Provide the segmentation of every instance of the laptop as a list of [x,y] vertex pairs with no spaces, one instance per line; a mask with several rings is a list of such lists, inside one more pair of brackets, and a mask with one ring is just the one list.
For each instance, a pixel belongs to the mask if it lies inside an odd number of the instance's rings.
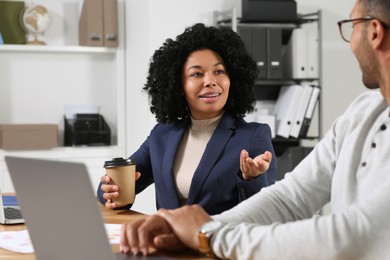
[[21,213],[20,207],[19,207],[15,196],[12,196],[2,195],[0,189],[0,224],[17,224],[24,223],[24,221],[23,217]]
[[49,160],[33,159],[4,156],[29,233],[37,259],[54,259],[58,260],[81,259],[173,259],[165,256],[136,256],[128,254],[114,253],[108,239],[104,224],[85,164]]

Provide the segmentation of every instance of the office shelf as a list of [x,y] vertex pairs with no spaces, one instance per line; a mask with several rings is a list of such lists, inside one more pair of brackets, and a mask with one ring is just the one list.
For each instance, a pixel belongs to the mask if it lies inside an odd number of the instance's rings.
[[[0,45],[0,119],[0,124],[57,124],[59,128],[59,147],[47,150],[17,151],[0,150],[0,179],[2,191],[12,192],[13,188],[3,159],[6,155],[81,162],[85,163],[95,184],[100,179],[102,166],[105,160],[125,155],[126,147],[126,109],[125,105],[126,91],[125,12],[125,0],[118,0],[119,38],[119,46],[115,48],[78,46],[78,27],[79,11],[82,1],[76,0],[63,0],[57,1],[43,0],[39,3],[43,5],[53,14],[55,19],[48,31],[52,30],[51,38],[47,33],[47,45],[12,45],[8,44]],[[103,115],[111,130],[111,146],[83,146],[63,147],[64,133],[63,119],[66,105],[89,105],[98,106],[99,114]]]
[[76,46],[59,46],[37,45],[16,45],[6,44],[4,45],[0,45],[0,52],[12,52],[43,53],[85,53],[85,54],[89,53],[93,54],[94,53],[100,53],[115,54],[118,50],[115,48],[98,47]]

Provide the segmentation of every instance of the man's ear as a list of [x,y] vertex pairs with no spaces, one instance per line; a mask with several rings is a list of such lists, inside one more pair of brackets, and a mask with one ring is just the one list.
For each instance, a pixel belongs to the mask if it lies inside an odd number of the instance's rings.
[[383,24],[378,20],[374,19],[371,23],[371,24],[368,31],[369,31],[369,33],[370,41],[375,49],[380,48],[383,42],[384,42],[385,32],[385,28]]

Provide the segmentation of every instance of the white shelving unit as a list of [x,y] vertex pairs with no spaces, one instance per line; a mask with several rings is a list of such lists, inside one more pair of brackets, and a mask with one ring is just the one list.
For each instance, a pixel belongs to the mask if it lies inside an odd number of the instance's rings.
[[[46,37],[48,45],[44,46],[22,45],[0,45],[0,124],[59,124],[59,147],[48,150],[12,151],[0,149],[0,187],[3,192],[10,192],[14,191],[4,160],[5,155],[81,162],[85,163],[89,171],[91,179],[95,189],[103,172],[103,162],[113,157],[125,156],[126,140],[126,109],[125,104],[126,92],[125,71],[126,65],[124,24],[125,16],[124,0],[118,0],[119,28],[119,48],[92,47],[78,46],[78,25],[79,13],[74,11],[81,9],[82,0],[67,0],[55,1],[43,0],[38,3],[44,5],[51,13],[54,19],[52,27],[61,31],[62,35],[55,33],[49,34],[50,28]],[[85,147],[63,147],[65,105],[91,105],[98,106],[99,113],[103,115],[111,130],[111,146]]]

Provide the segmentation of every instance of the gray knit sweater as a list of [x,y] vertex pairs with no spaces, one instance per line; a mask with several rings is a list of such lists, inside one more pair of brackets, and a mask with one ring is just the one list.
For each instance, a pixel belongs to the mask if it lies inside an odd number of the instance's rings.
[[[240,259],[372,259],[390,259],[390,125],[389,108],[382,95],[376,91],[370,91],[362,94],[354,101],[344,114],[335,121],[328,132],[311,153],[291,172],[286,175],[285,179],[267,188],[228,211],[213,217],[228,223],[212,237],[212,246],[215,253],[221,258]],[[312,215],[328,202],[330,202],[332,213],[324,216]]]

